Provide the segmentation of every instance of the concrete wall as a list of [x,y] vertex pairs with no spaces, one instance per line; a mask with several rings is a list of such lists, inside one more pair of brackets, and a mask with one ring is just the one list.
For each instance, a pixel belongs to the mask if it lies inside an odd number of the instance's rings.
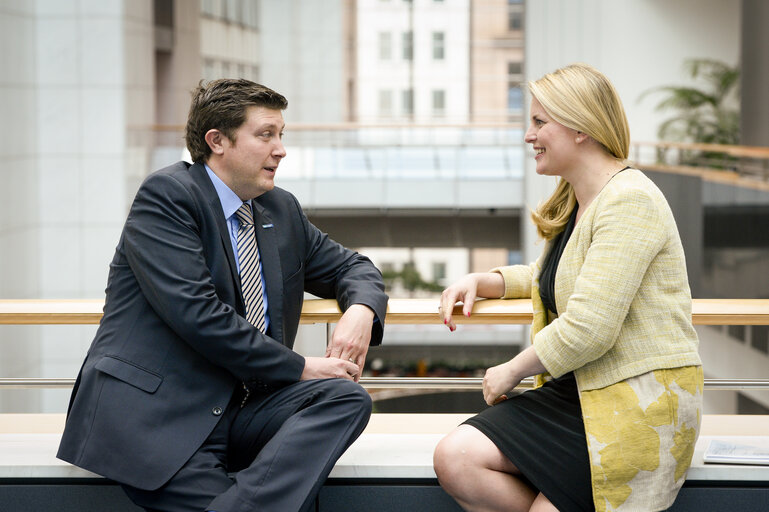
[[346,108],[342,92],[347,85],[343,83],[344,55],[345,57],[342,0],[326,0],[319,2],[312,0],[261,0],[260,5],[260,35],[261,43],[259,48],[260,82],[286,96],[290,104],[284,115],[290,132],[290,122],[331,123],[345,121]]
[[[132,158],[128,138],[129,126],[153,121],[151,50],[151,2],[147,0],[40,1],[34,2],[0,2],[0,35],[5,49],[0,67],[0,97],[5,144],[0,149],[0,205],[0,298],[73,298],[102,296],[108,268],[128,206],[127,182],[136,169],[128,169],[129,163],[141,166],[142,158]],[[74,376],[92,336],[93,327],[4,328],[0,333],[0,372],[5,377],[51,377]],[[0,407],[20,411],[46,409],[50,398],[59,408],[69,391],[52,391],[42,397],[30,391],[11,391],[0,394]]]

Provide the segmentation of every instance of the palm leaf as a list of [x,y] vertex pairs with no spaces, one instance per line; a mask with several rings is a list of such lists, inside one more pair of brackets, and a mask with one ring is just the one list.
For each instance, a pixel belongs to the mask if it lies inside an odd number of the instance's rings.
[[687,74],[704,86],[661,86],[648,89],[638,97],[639,102],[651,94],[661,94],[662,98],[655,106],[655,111],[670,111],[673,115],[658,126],[658,136],[664,140],[672,140],[728,144],[735,144],[739,139],[738,87],[739,79],[739,70],[722,62],[710,59],[687,59],[683,65]]

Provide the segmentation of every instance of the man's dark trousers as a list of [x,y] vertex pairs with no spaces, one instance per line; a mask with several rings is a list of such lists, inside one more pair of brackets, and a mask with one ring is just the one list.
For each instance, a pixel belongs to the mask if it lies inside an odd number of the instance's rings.
[[365,428],[371,414],[371,398],[361,386],[346,379],[323,379],[297,382],[274,392],[252,391],[246,404],[241,408],[242,393],[235,393],[217,426],[203,445],[166,485],[155,491],[147,491],[125,486],[125,491],[134,502],[150,511],[177,512],[214,510],[218,512],[296,512],[313,510],[316,497],[336,461]]

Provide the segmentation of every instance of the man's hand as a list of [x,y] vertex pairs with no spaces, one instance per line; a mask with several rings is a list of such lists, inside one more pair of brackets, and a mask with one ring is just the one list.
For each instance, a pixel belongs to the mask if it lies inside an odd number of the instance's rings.
[[326,357],[337,358],[347,362],[354,363],[359,369],[354,375],[355,383],[360,380],[362,370],[364,366],[369,346],[374,318],[374,312],[366,306],[361,304],[354,304],[347,309],[337,324],[326,352]]
[[342,378],[354,381],[354,377],[360,373],[360,368],[355,364],[343,359],[323,357],[307,357],[305,360],[305,367],[299,379],[303,380],[334,378]]

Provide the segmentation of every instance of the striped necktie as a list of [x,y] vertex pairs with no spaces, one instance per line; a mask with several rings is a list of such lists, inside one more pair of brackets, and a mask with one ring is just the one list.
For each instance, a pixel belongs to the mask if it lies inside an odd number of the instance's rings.
[[265,317],[260,258],[255,236],[254,224],[250,203],[245,203],[235,212],[240,224],[237,234],[237,244],[242,292],[246,310],[246,319],[261,331],[265,332]]

